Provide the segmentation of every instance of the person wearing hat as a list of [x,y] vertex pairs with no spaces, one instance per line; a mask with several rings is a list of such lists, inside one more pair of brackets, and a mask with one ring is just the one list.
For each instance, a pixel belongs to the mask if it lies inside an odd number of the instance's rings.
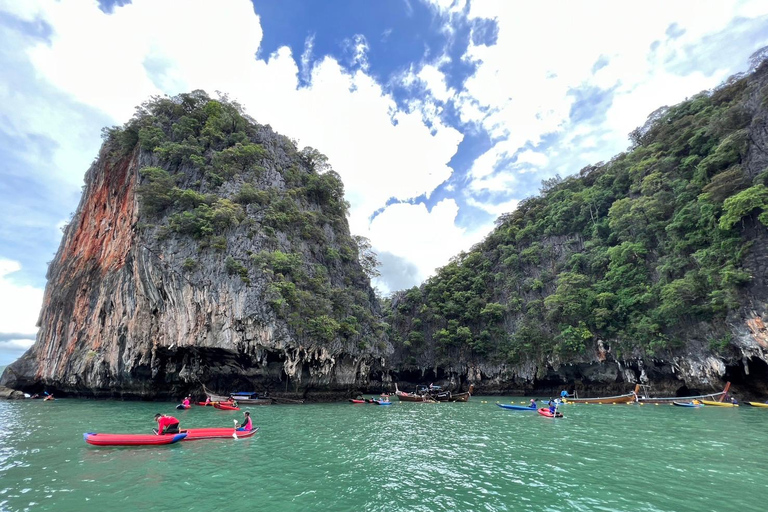
[[190,401],[191,397],[189,396],[188,396],[183,400],[182,404],[185,408],[189,408],[190,406]]
[[155,416],[155,420],[158,424],[158,429],[153,429],[157,435],[167,434],[172,433],[179,433],[179,420],[174,417],[157,413]]
[[251,431],[253,427],[252,422],[252,420],[250,416],[250,412],[246,411],[244,413],[245,418],[243,424],[238,424],[238,426],[237,430],[240,431]]

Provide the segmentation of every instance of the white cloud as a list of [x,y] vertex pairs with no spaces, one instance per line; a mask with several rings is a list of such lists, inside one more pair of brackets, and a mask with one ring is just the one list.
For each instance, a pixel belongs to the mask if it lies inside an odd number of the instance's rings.
[[549,160],[547,156],[542,153],[529,150],[518,153],[516,163],[521,164],[527,163],[537,167],[542,167],[546,166]]
[[[309,73],[312,39],[308,41],[304,55],[295,58],[286,46],[263,58],[256,58],[262,35],[259,19],[248,0],[231,1],[214,8],[206,0],[136,0],[105,16],[94,3],[78,2],[64,4],[51,0],[40,0],[22,12],[29,19],[40,17],[53,28],[50,43],[38,43],[26,49],[30,64],[49,86],[123,124],[132,114],[134,107],[154,94],[174,94],[200,88],[212,93],[218,89],[240,102],[255,119],[326,154],[335,171],[341,175],[351,207],[350,227],[354,233],[366,233],[370,216],[393,197],[405,199],[430,194],[453,172],[447,165],[462,139],[461,133],[438,120],[439,111],[431,103],[415,104],[402,111],[377,81],[367,74],[367,41],[359,36],[348,41],[353,61],[360,66],[356,72],[345,71],[336,60],[327,57],[311,66],[310,84],[299,88],[299,72]],[[56,154],[64,154],[69,131],[64,119],[55,127],[44,131],[60,144]],[[87,164],[72,160],[62,164],[81,177]],[[55,112],[55,104],[41,97],[42,107]],[[22,131],[27,120],[15,115],[17,131]],[[372,244],[386,250],[386,244],[372,236]],[[86,153],[89,160],[97,154],[95,148]],[[75,122],[72,129],[83,128]],[[83,147],[77,148],[82,159]]]
[[435,269],[448,263],[451,257],[482,240],[491,226],[481,226],[471,231],[455,226],[455,220],[459,209],[455,200],[449,199],[438,202],[430,211],[422,204],[393,204],[374,219],[370,227],[371,240],[377,240],[376,249],[387,248],[388,252],[406,259],[414,263],[420,272],[420,281],[434,274]]
[[467,204],[481,209],[492,215],[496,218],[503,214],[513,212],[519,204],[520,200],[516,199],[513,199],[502,202],[484,202],[478,201],[472,198],[468,198]]
[[33,335],[37,333],[36,323],[42,305],[43,289],[17,283],[13,278],[12,274],[22,269],[18,262],[0,257],[0,333],[27,335]]
[[[759,2],[713,1],[647,2],[637,9],[620,2],[605,1],[588,4],[532,2],[522,4],[487,0],[470,4],[469,18],[494,19],[499,26],[496,45],[470,45],[465,58],[478,64],[477,72],[467,81],[457,103],[462,120],[481,124],[494,139],[495,147],[481,159],[492,153],[498,160],[507,159],[526,146],[537,148],[547,134],[560,134],[568,141],[597,131],[603,134],[596,156],[605,160],[627,147],[627,134],[645,121],[648,114],[660,106],[677,103],[701,90],[713,87],[739,68],[746,69],[746,57],[757,48],[744,48],[743,63],[734,62],[734,55],[720,55],[714,50],[706,56],[709,72],[686,70],[691,52],[707,38],[720,33],[738,16],[766,16],[768,4]],[[569,119],[575,99],[569,92],[580,88],[613,92],[613,102],[604,119],[588,118],[575,126]],[[488,164],[478,161],[471,176],[487,181]],[[530,158],[532,153],[523,152],[517,162]],[[471,187],[475,190],[487,190],[487,185]],[[763,31],[763,44],[768,44],[768,34]],[[545,165],[544,159],[531,163],[537,166]],[[599,58],[604,67],[594,70]],[[546,30],[538,21],[546,20]],[[595,133],[587,144],[598,138]],[[667,30],[675,23],[675,30]]]

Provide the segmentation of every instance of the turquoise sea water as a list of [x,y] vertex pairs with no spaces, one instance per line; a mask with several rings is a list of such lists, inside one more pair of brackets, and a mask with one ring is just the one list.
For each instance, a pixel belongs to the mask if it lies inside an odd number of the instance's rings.
[[187,442],[157,447],[93,447],[83,441],[82,432],[150,433],[155,412],[175,413],[184,427],[230,426],[242,413],[195,407],[186,411],[174,411],[174,404],[77,400],[37,401],[0,401],[0,511],[166,510],[347,511],[765,511],[768,485],[768,409],[685,408],[645,405],[562,405],[565,419],[551,420],[532,412],[503,410],[494,403],[525,402],[523,398],[473,397],[469,403],[357,405],[346,403],[250,407],[259,431],[253,438]]

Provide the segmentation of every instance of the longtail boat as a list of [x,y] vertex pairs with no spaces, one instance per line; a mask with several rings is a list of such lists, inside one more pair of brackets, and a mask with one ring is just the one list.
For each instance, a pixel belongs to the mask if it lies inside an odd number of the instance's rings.
[[397,397],[400,401],[407,402],[432,403],[438,402],[427,393],[409,393],[403,392],[398,389],[397,384],[395,384],[396,391],[395,393]]
[[689,402],[695,400],[709,399],[714,401],[720,397],[724,397],[727,393],[730,387],[730,382],[728,382],[723,390],[724,391],[708,394],[690,396],[668,397],[650,397],[642,395],[638,392],[638,402],[644,404],[670,404],[676,401],[679,402]]
[[563,398],[563,403],[602,404],[614,404],[635,402],[637,398],[636,392],[640,386],[636,386],[635,391],[622,395],[605,397],[583,398],[575,398],[571,397]]

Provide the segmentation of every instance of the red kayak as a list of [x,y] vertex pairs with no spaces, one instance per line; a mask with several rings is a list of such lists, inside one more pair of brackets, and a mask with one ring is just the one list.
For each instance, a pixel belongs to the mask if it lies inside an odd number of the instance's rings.
[[251,437],[258,431],[258,427],[253,428],[251,431],[237,431],[232,427],[227,428],[201,428],[185,429],[181,431],[187,434],[183,441],[188,441],[208,439],[219,439],[234,438],[233,433],[236,433],[238,439]]
[[86,443],[99,446],[131,446],[154,445],[162,445],[175,443],[185,438],[188,433],[168,434],[163,435],[143,434],[114,434],[92,433],[84,433],[83,436]]
[[214,406],[215,408],[223,410],[235,410],[239,412],[240,408],[235,406],[222,404],[223,403],[215,403]]
[[556,418],[562,418],[563,414],[559,412],[555,412],[554,416],[553,413],[547,408],[540,408],[539,410],[538,408],[538,413],[543,416],[552,418],[553,416]]
[[349,399],[350,402],[354,404],[365,404],[366,402],[366,400],[353,399]]
[[215,406],[215,404],[232,405],[233,402],[229,401],[221,402],[210,401],[212,402],[197,402],[197,405],[202,406]]

